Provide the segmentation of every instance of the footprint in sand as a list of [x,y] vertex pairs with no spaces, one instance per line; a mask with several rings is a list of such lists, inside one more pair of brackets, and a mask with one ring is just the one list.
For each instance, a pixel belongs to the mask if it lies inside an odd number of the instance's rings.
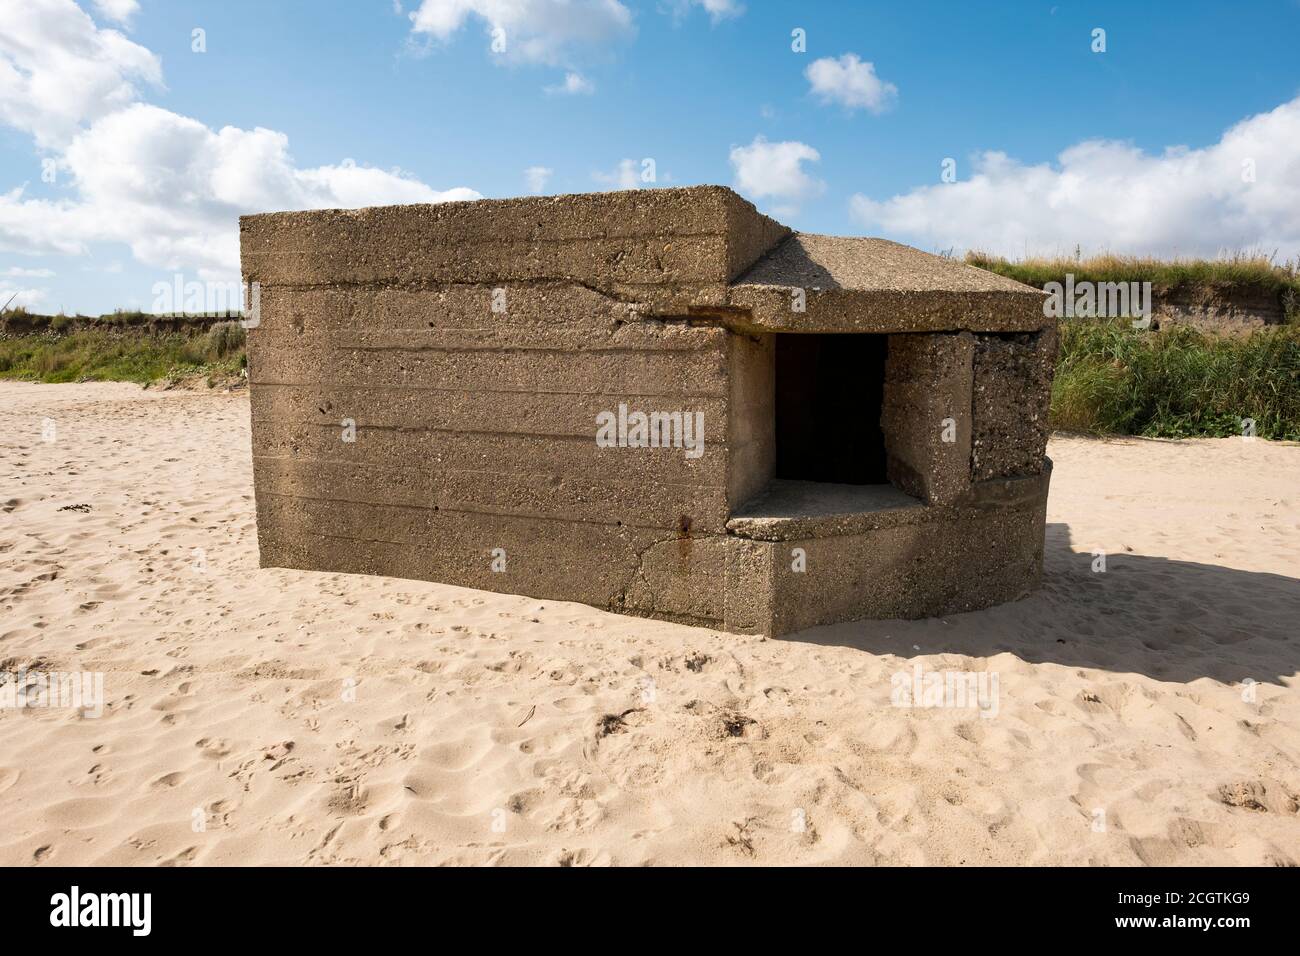
[[188,847],[177,854],[166,860],[160,861],[159,866],[168,867],[181,866],[188,865],[196,860],[198,855],[198,847]]
[[215,760],[219,760],[228,756],[232,753],[234,748],[230,741],[223,738],[205,738],[195,741],[195,746],[199,748],[203,757]]
[[171,772],[160,777],[154,780],[150,785],[152,789],[170,789],[179,785],[184,780],[184,774],[180,772]]
[[13,768],[0,768],[0,794],[11,788],[19,779],[21,775],[21,771]]

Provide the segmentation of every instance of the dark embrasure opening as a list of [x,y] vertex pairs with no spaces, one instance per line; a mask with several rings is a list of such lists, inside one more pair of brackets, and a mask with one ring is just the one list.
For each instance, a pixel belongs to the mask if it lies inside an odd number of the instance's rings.
[[885,446],[880,420],[888,336],[868,334],[782,334],[775,335],[775,434],[777,479],[852,484],[887,484]]

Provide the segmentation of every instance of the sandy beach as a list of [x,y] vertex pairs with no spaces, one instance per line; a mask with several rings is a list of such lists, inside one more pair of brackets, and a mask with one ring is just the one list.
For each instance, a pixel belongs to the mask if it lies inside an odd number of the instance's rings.
[[[0,864],[89,864],[1153,864],[1295,865],[1300,858],[1300,446],[1233,439],[1176,442],[1055,437],[1044,587],[1021,602],[944,619],[851,623],[768,640],[614,615],[581,606],[410,581],[258,568],[246,394],[144,390],[129,384],[0,385],[0,672],[102,672],[104,711],[44,706],[0,709]],[[981,675],[997,693],[985,706],[899,706],[897,688],[936,672]]]

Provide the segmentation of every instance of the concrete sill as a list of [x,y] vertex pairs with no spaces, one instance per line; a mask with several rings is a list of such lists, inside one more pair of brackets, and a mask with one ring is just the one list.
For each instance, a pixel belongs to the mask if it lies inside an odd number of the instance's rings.
[[889,484],[857,485],[784,480],[773,480],[764,491],[745,504],[727,523],[728,532],[740,537],[768,541],[841,536],[925,520],[927,508],[922,502]]

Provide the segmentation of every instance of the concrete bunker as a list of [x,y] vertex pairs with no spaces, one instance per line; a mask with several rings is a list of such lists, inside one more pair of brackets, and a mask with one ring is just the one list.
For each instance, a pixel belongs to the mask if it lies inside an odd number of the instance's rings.
[[241,219],[242,271],[260,289],[260,319],[248,335],[258,541],[262,565],[409,577],[559,600],[736,631],[776,635],[842,620],[948,614],[1017,598],[1036,586],[1040,576],[1050,462],[1044,456],[1055,332],[1037,289],[884,240],[797,235],[720,186],[261,215]]

